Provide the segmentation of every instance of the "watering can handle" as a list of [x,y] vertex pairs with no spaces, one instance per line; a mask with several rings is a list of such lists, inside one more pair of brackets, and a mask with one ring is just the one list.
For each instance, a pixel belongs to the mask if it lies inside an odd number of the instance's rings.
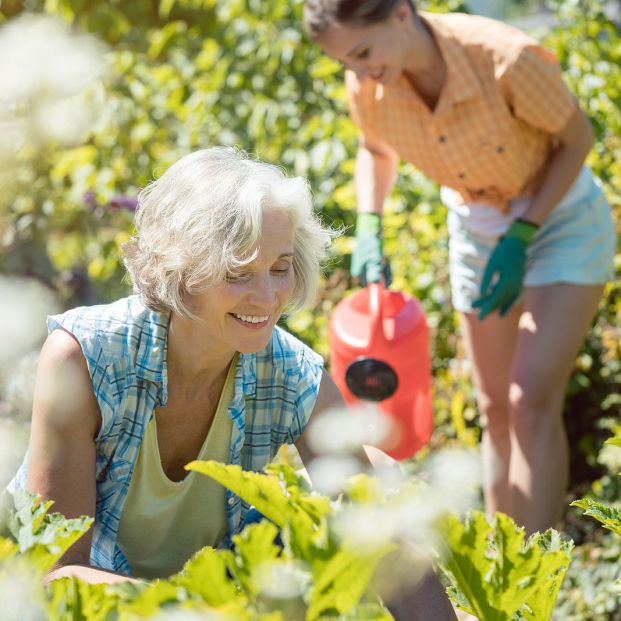
[[382,283],[378,282],[379,283],[368,283],[369,295],[369,308],[371,317],[369,341],[368,346],[369,350],[372,350],[375,342],[379,339],[384,339],[382,317],[382,295],[384,287]]

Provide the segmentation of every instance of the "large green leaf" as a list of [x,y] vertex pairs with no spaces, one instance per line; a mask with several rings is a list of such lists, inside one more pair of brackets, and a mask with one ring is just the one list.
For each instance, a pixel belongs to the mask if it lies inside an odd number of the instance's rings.
[[[440,528],[446,547],[446,555],[442,562],[443,569],[468,603],[467,609],[482,621],[509,621],[519,612],[539,621],[548,621],[554,599],[571,558],[571,547],[562,545],[552,532],[541,535],[537,533],[525,541],[524,529],[517,527],[511,518],[501,513],[497,514],[492,526],[482,513],[473,511],[463,523],[456,515],[448,515],[442,518]],[[461,606],[464,602],[460,597],[454,602]]]
[[181,572],[170,579],[172,583],[183,587],[198,596],[210,606],[217,607],[238,599],[244,599],[239,589],[227,574],[232,555],[231,551],[217,550],[210,547],[204,547],[191,558],[184,566]]
[[46,608],[49,621],[110,621],[114,618],[118,603],[118,599],[106,584],[92,584],[73,578],[64,578],[50,583],[47,588],[47,596]]
[[310,599],[307,615],[307,621],[313,621],[325,613],[335,612],[340,615],[348,613],[357,605],[366,590],[379,561],[397,547],[395,545],[386,545],[372,553],[366,554],[344,548],[340,549],[328,562],[321,564],[320,570],[314,575],[315,580]]
[[93,522],[93,518],[84,516],[80,518],[68,519],[58,513],[49,513],[53,501],[43,501],[39,496],[18,490],[14,495],[4,492],[2,500],[2,522],[7,525],[12,536],[19,547],[20,555],[43,573],[47,572],[77,540],[87,532]]
[[621,536],[621,510],[617,508],[589,498],[585,498],[571,503],[571,505],[584,509],[585,515],[593,517],[604,525],[604,527]]

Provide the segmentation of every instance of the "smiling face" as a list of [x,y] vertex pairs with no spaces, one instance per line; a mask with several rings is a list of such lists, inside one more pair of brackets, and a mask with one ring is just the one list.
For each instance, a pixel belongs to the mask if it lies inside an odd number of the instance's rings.
[[188,296],[188,307],[201,320],[197,327],[201,332],[200,338],[209,344],[210,352],[214,354],[231,355],[236,351],[243,353],[252,353],[264,348],[270,339],[273,329],[291,297],[295,282],[293,265],[294,235],[293,226],[286,212],[265,210],[263,214],[262,232],[256,247],[258,253],[253,261],[223,281],[198,294]]
[[371,79],[387,85],[396,82],[411,63],[415,39],[413,35],[413,16],[408,4],[403,3],[396,6],[388,18],[380,22],[362,26],[350,23],[334,22],[316,36],[315,40],[327,54],[354,72],[359,80]]

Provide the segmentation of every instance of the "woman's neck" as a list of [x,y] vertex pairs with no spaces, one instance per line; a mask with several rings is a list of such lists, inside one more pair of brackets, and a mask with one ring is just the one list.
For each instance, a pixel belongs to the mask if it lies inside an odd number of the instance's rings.
[[194,382],[199,381],[205,385],[214,382],[219,384],[226,375],[230,364],[236,352],[231,349],[219,350],[215,347],[212,339],[205,339],[201,338],[200,322],[179,317],[173,314],[170,319],[168,335],[167,360],[167,368],[169,377],[174,377],[176,381],[185,382]]
[[434,96],[438,98],[445,84],[447,72],[446,65],[439,46],[429,26],[421,15],[416,15],[413,24],[414,33],[412,38],[413,42],[410,56],[411,62],[406,65],[404,73],[408,80],[416,90],[422,94]]

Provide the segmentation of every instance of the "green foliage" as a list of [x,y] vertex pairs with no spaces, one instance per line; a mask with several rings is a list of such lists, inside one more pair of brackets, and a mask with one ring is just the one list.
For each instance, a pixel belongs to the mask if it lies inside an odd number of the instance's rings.
[[[306,620],[313,621],[327,614],[352,615],[365,592],[379,561],[395,548],[391,543],[368,549],[350,547],[344,542],[339,544],[331,533],[328,517],[333,510],[328,498],[309,494],[305,480],[290,467],[285,465],[267,467],[268,475],[243,471],[237,466],[208,461],[188,463],[187,469],[203,473],[224,485],[254,507],[273,523],[251,526],[235,539],[237,562],[231,569],[247,593],[256,596],[252,586],[254,575],[258,567],[281,558],[287,560],[297,559],[307,564],[309,573],[305,580],[309,584]],[[277,526],[282,530],[283,550],[274,544]],[[358,486],[366,486],[369,491],[372,484],[358,481]]]
[[[329,524],[338,507],[325,498],[310,493],[305,480],[287,466],[271,466],[267,474],[243,472],[237,467],[210,462],[194,462],[189,467],[212,477],[238,493],[246,502],[256,502],[276,524],[266,520],[250,525],[233,538],[234,550],[202,549],[188,561],[180,573],[166,580],[110,585],[86,583],[72,577],[50,582],[43,595],[41,580],[43,575],[92,523],[90,518],[66,520],[58,514],[48,514],[50,504],[28,494],[17,494],[13,505],[8,498],[4,513],[5,523],[12,536],[0,538],[0,577],[9,569],[15,570],[18,564],[37,569],[34,579],[39,581],[37,596],[45,606],[47,617],[53,621],[71,619],[89,621],[129,621],[155,617],[166,611],[180,610],[197,613],[218,621],[312,621],[324,619],[390,621],[392,617],[368,587],[380,559],[394,550],[394,544],[354,548],[336,539]],[[376,498],[376,485],[372,480],[359,478],[355,484],[359,498]],[[280,528],[284,545],[274,542]],[[291,583],[283,590],[282,580]]]
[[611,533],[607,533],[596,542],[590,542],[576,547],[572,562],[567,573],[556,605],[553,620],[558,621],[621,621],[621,585],[619,581],[621,577],[621,539]]
[[574,506],[584,509],[585,515],[591,516],[602,523],[604,527],[621,536],[621,510],[611,506],[607,506],[600,502],[590,499],[583,499],[570,503]]
[[[614,506],[610,506],[591,498],[586,498],[573,502],[572,505],[583,509],[586,515],[590,516],[601,522],[605,528],[621,536],[621,510]],[[606,444],[617,448],[621,448],[621,430],[617,429],[615,437],[608,439]],[[621,471],[617,474],[621,475]]]
[[68,619],[75,621],[109,621],[117,607],[117,600],[108,594],[108,586],[104,584],[91,584],[72,578],[62,579],[51,583],[47,590],[46,612],[47,618],[52,621]]
[[[617,506],[605,504],[593,498],[584,498],[570,504],[584,510],[584,514],[597,520],[608,530],[615,534],[602,538],[602,545],[598,548],[591,544],[585,547],[568,575],[568,583],[559,612],[568,621],[577,621],[585,617],[588,612],[593,621],[605,620],[618,621],[621,617],[621,540],[617,539],[611,542],[610,537],[621,536],[621,512]],[[613,446],[618,458],[621,445],[621,430],[617,426],[615,436],[607,440],[606,445]],[[619,470],[616,475],[621,475]]]
[[0,511],[1,539],[0,552],[3,561],[13,558],[18,554],[43,575],[57,562],[60,558],[91,526],[93,519],[85,517],[68,520],[58,513],[50,513],[49,509],[53,505],[53,501],[43,501],[40,497],[24,492],[9,493],[5,491],[2,495]]
[[535,533],[526,542],[523,528],[517,527],[509,517],[501,513],[497,514],[492,526],[481,512],[472,512],[463,524],[456,516],[450,515],[443,519],[440,529],[448,549],[446,558],[441,564],[454,585],[450,592],[456,605],[484,621],[509,621],[513,619],[530,619],[538,621],[548,621],[561,584],[570,562],[573,544],[562,540],[556,531],[550,530],[543,534]]

